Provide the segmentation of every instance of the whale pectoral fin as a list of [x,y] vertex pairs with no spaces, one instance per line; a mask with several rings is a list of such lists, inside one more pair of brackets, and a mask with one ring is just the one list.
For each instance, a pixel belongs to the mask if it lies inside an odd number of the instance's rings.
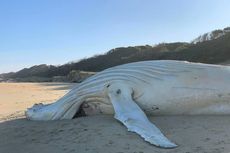
[[[173,148],[177,146],[177,145],[173,143],[165,137],[159,129],[153,124],[149,121],[144,113],[137,105],[134,101],[130,101],[128,106],[122,105],[126,101],[121,101],[118,107],[119,107],[119,110],[115,111],[115,118],[122,122],[128,129],[128,131],[136,132],[138,134],[142,137],[144,138],[144,140],[154,145],[164,148]],[[130,108],[132,110],[127,111],[126,107],[132,107],[132,109]],[[125,106],[126,108],[122,110]],[[133,109],[134,107],[135,109],[135,110]]]
[[138,134],[142,137],[144,138],[144,140],[150,143],[159,147],[166,148],[174,148],[178,146],[172,142],[165,137],[162,133],[155,125],[150,122],[145,114],[141,109],[133,100],[131,96],[131,94],[121,93],[123,92],[120,88],[116,91],[112,90],[109,94],[110,99],[113,105],[115,112],[115,118],[123,123],[128,129],[128,131],[130,131],[134,132]]

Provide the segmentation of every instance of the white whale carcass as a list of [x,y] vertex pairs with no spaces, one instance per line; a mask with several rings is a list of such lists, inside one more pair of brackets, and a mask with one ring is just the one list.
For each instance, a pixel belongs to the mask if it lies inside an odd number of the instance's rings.
[[160,147],[171,148],[178,146],[166,138],[157,127],[148,120],[145,113],[152,115],[176,115],[217,114],[230,114],[230,67],[225,66],[186,62],[182,61],[161,60],[159,61],[146,61],[131,63],[113,67],[100,72],[77,85],[63,97],[56,102],[49,105],[37,104],[27,110],[26,113],[27,118],[31,120],[49,120],[72,119],[76,113],[83,109],[86,114],[113,114],[115,111],[115,118],[122,122],[129,130],[137,133],[150,143]]

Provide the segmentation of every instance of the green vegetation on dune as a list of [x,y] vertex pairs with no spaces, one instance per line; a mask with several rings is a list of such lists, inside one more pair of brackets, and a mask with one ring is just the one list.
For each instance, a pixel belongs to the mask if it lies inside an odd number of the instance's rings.
[[116,48],[111,50],[106,53],[101,55],[97,55],[89,58],[83,59],[78,62],[69,63],[59,66],[45,65],[45,64],[23,69],[15,73],[9,73],[0,75],[1,78],[25,78],[32,77],[51,78],[57,76],[66,76],[70,75],[71,71],[75,70],[86,71],[90,71],[95,72],[103,70],[110,67],[122,64],[127,63],[146,60],[184,60],[193,62],[212,63],[220,63],[225,61],[230,60],[230,32],[221,37],[212,40],[200,42],[196,43],[197,44],[191,43],[178,42],[174,43],[162,43],[154,46],[144,45],[146,46],[124,47]]

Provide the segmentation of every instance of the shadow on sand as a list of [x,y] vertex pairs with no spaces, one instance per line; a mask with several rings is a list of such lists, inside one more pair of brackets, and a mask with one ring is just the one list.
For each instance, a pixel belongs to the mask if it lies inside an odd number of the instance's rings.
[[46,121],[47,122],[37,121],[30,121],[26,119],[19,119],[7,121],[0,123],[0,153],[48,153],[52,152],[59,153],[97,153],[101,152],[112,153],[150,153],[154,152],[159,153],[183,153],[187,152],[192,153],[230,153],[230,116],[168,116],[150,117],[150,120],[158,126],[169,139],[179,144],[179,147],[174,149],[161,149],[147,143],[135,133],[128,132],[126,128],[111,116],[99,115],[101,116],[93,116],[77,118],[72,120]]

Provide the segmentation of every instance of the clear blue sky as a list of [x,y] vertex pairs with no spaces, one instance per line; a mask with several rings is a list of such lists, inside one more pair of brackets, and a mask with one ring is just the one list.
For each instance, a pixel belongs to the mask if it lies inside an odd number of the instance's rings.
[[61,64],[98,54],[103,53],[115,47],[126,46],[144,45],[146,44],[153,45],[161,42],[190,41],[201,34],[213,30],[230,26],[230,0],[133,0],[0,0],[0,73],[5,72],[14,71],[37,64]]

